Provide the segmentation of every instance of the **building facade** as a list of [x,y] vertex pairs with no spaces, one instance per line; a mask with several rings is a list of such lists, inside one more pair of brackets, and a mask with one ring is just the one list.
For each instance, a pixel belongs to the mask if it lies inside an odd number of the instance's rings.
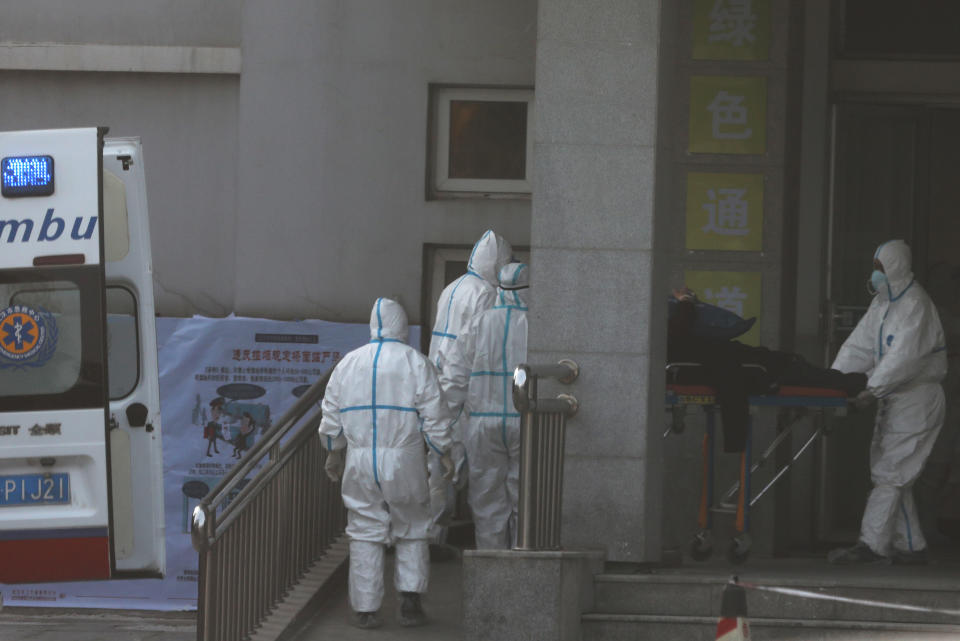
[[[851,314],[868,301],[863,287],[877,243],[901,236],[914,246],[917,275],[942,307],[945,325],[960,318],[951,169],[957,166],[960,93],[957,52],[935,30],[945,16],[898,30],[897,3],[817,0],[602,0],[469,0],[144,2],[40,0],[6,8],[0,27],[0,126],[3,130],[104,125],[115,135],[139,135],[144,142],[158,312],[163,315],[249,316],[366,322],[371,302],[380,294],[400,298],[414,322],[429,325],[436,295],[486,228],[506,236],[532,264],[531,361],[573,358],[583,369],[574,391],[582,405],[567,435],[563,541],[567,548],[602,548],[611,561],[659,561],[667,550],[682,548],[694,527],[702,420],[693,417],[685,434],[664,439],[665,298],[672,287],[688,283],[707,299],[759,320],[747,341],[799,353],[818,365],[836,348]],[[848,537],[856,527],[867,485],[865,438],[848,432],[800,463],[772,500],[754,511],[757,553],[778,554]],[[459,165],[457,140],[469,149],[489,139],[489,128],[471,132],[467,122],[507,126],[511,133],[494,167]],[[954,459],[955,416],[952,412],[931,466],[935,485]],[[489,101],[508,106],[470,121],[471,109]],[[773,434],[770,416],[757,415],[758,440]],[[927,512],[935,514],[940,494],[930,489]]]

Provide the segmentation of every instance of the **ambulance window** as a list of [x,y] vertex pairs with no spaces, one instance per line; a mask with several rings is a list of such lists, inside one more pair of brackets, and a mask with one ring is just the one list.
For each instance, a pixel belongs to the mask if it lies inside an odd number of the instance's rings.
[[128,255],[130,245],[126,190],[122,179],[109,171],[104,170],[103,177],[103,202],[105,257],[108,262],[113,262],[121,260]]
[[139,351],[135,294],[125,288],[112,285],[106,289],[107,309],[107,339],[109,394],[111,400],[117,400],[130,394],[137,386],[139,374]]
[[81,325],[81,293],[76,284],[68,281],[48,281],[42,282],[11,284],[0,284],[0,397],[42,394],[46,395],[63,393],[76,385],[80,376],[82,360]]

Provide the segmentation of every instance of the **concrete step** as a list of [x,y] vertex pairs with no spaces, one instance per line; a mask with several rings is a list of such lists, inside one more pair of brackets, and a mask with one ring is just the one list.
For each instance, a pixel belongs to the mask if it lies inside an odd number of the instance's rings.
[[[698,576],[642,574],[600,574],[595,577],[595,599],[594,614],[697,617],[717,618],[719,614],[725,579],[719,576]],[[930,612],[915,612],[830,600],[825,600],[753,590],[747,590],[747,610],[751,622],[763,619],[820,620],[859,622],[942,624],[960,626],[960,616]],[[814,577],[800,578],[779,577],[755,582],[832,596],[947,610],[960,611],[960,591],[955,581],[905,583],[891,578],[868,577],[861,580],[832,581]]]
[[[960,636],[960,626],[929,624],[855,622],[824,619],[815,620],[778,618],[764,619],[748,618],[752,638],[757,641],[956,641]],[[582,619],[582,641],[715,641],[717,617],[603,614],[587,614]]]

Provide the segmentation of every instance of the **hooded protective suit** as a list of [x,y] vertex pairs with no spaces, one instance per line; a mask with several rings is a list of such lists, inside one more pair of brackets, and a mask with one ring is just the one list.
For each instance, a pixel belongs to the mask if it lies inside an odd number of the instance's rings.
[[459,337],[441,376],[441,385],[454,413],[463,407],[468,418],[464,431],[464,442],[469,460],[468,500],[474,517],[477,549],[509,549],[516,541],[520,443],[520,415],[515,409],[512,398],[512,378],[515,368],[527,360],[528,267],[521,263],[510,263],[501,269],[497,305],[474,318],[468,330]]
[[944,421],[945,401],[940,381],[944,378],[947,368],[945,337],[935,305],[925,291],[912,277],[910,249],[902,240],[892,240],[880,246],[874,256],[883,266],[886,277],[866,313],[841,348],[832,367],[843,372],[863,372],[868,374],[867,391],[879,399],[870,459],[873,488],[868,498],[861,526],[861,539],[874,553],[886,556],[900,552],[918,552],[926,547],[913,499],[912,486],[921,472]]
[[377,612],[384,594],[383,569],[385,544],[396,544],[395,586],[399,592],[425,592],[428,580],[429,556],[427,537],[430,521],[425,446],[443,454],[450,446],[450,418],[439,384],[435,367],[418,351],[405,343],[408,330],[406,313],[396,301],[382,298],[376,301],[371,314],[371,342],[347,354],[335,368],[325,391],[319,432],[324,446],[331,451],[347,447],[342,483],[343,501],[348,510],[347,534],[350,538],[350,575],[349,588],[352,607],[358,612]]
[[[429,359],[442,371],[448,354],[461,333],[466,330],[473,317],[494,306],[499,270],[511,260],[512,248],[508,241],[488,229],[474,246],[467,264],[467,272],[446,286],[438,299],[436,319],[433,328],[429,350]],[[432,527],[431,538],[438,541],[442,538],[443,528],[437,524],[445,514],[451,512],[455,502],[455,493],[449,481],[445,480],[439,458],[434,452],[429,455]],[[458,477],[466,460],[462,440],[459,420],[453,424],[453,457]]]

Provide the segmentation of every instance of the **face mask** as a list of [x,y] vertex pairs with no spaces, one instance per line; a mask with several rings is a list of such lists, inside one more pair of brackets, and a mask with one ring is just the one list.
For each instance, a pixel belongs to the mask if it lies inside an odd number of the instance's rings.
[[882,289],[888,281],[884,273],[878,270],[874,270],[871,275],[870,280],[870,287],[867,289],[872,289],[871,294],[874,294]]

